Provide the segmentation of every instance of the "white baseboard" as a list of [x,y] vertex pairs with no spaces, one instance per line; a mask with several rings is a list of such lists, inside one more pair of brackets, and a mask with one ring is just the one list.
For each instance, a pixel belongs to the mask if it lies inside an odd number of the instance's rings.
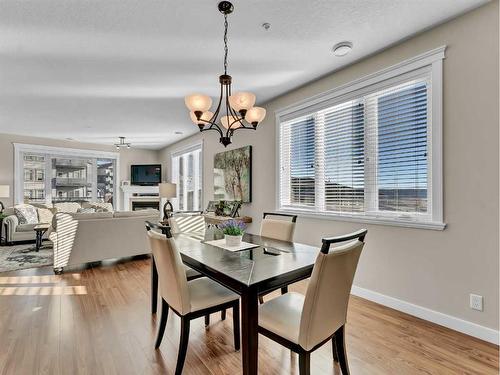
[[494,344],[499,345],[499,331],[489,328],[445,314],[420,306],[360,287],[352,286],[351,292],[352,294],[408,314],[437,324],[486,341]]

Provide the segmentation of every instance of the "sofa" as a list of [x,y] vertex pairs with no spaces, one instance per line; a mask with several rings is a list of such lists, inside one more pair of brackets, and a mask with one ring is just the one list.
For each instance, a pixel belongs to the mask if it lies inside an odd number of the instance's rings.
[[150,253],[150,249],[145,235],[145,221],[157,222],[160,218],[160,212],[155,209],[137,211],[81,213],[58,212],[54,216],[52,224],[53,229],[49,236],[54,245],[54,269],[56,273],[63,272],[66,267],[110,259],[128,257]]
[[[76,213],[81,210],[88,210],[113,212],[113,207],[111,203],[93,202],[58,202],[60,203],[48,204],[33,203],[31,204],[21,204],[5,209],[3,213],[6,217],[4,218],[2,232],[5,237],[5,241],[9,244],[13,244],[14,242],[35,240],[35,234],[34,227],[41,223],[51,223],[53,215],[58,212]],[[21,223],[19,217],[16,215],[15,208],[30,206],[36,210],[37,214],[37,218],[36,222],[25,223]],[[48,238],[52,230],[51,227],[43,236],[44,239]]]

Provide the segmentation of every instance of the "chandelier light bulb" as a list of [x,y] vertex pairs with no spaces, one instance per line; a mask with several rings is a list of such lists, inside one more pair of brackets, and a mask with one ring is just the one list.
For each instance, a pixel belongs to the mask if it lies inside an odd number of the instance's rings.
[[237,92],[230,96],[229,97],[229,101],[230,105],[235,111],[239,112],[242,110],[247,110],[253,107],[255,103],[256,99],[255,95],[249,92]]
[[232,126],[231,125],[234,121],[238,120],[238,117],[232,116],[222,116],[220,122],[221,120],[221,124],[228,130],[230,125],[231,127],[231,129],[235,129],[241,127],[241,123],[239,121],[234,123]]
[[262,122],[266,115],[266,111],[264,108],[260,107],[253,107],[248,110],[245,117],[245,120],[253,125],[257,125],[258,123]]
[[185,97],[185,103],[188,109],[193,112],[205,112],[209,110],[212,104],[212,100],[209,96],[201,94],[193,94]]

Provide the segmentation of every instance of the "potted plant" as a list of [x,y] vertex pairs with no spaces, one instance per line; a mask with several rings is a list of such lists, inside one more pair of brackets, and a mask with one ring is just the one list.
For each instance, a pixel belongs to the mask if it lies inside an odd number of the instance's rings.
[[245,228],[245,224],[241,221],[235,220],[229,220],[219,226],[224,234],[227,246],[235,247],[240,245]]

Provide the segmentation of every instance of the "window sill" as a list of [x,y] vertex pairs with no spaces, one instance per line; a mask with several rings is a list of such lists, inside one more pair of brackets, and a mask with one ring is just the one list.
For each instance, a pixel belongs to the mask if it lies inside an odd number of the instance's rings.
[[319,213],[294,209],[277,209],[277,212],[292,214],[307,218],[319,219],[323,220],[342,221],[350,222],[393,226],[441,231],[445,229],[447,223],[437,222],[429,222],[409,220],[401,219],[401,218],[360,216],[352,215],[343,215],[323,213]]

